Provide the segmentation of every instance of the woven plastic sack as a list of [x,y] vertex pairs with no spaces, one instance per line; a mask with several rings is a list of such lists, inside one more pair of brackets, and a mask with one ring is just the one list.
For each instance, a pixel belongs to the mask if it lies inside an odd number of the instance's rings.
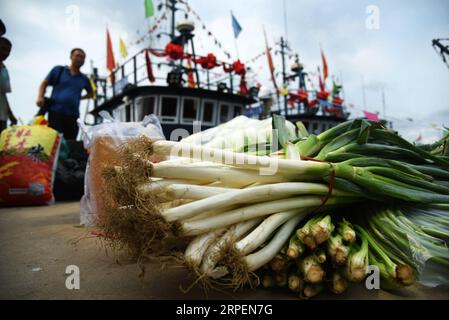
[[54,202],[53,191],[53,184],[60,145],[61,138],[57,131],[50,128],[45,125],[36,124],[30,125],[15,126],[5,129],[0,136],[0,205],[35,205],[50,204]]

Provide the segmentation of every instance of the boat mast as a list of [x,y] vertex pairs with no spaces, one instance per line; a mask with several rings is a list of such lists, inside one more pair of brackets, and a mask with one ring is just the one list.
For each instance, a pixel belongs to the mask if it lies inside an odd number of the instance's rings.
[[[280,54],[281,52],[282,62],[282,89],[286,90],[288,78],[286,72],[285,56],[286,52],[285,49],[288,49],[288,43],[287,22],[286,1],[284,0],[283,3],[283,15],[284,25],[285,41],[283,36],[281,36],[280,45],[281,49]],[[288,108],[287,109],[288,102],[287,97],[288,99],[288,95],[284,95],[284,110],[285,116],[287,116]]]
[[168,7],[171,11],[171,29],[170,36],[172,42],[175,38],[175,13],[177,9],[176,6],[176,0],[169,0],[169,4]]
[[[280,40],[280,45],[281,49],[280,51],[282,59],[282,89],[287,89],[283,87],[285,87],[287,83],[286,67],[285,62],[285,57],[286,51],[284,50],[288,48],[288,45],[286,41],[285,42],[283,37],[282,36]],[[287,99],[287,95],[284,95],[284,112],[286,117],[287,115],[287,107],[288,103]]]

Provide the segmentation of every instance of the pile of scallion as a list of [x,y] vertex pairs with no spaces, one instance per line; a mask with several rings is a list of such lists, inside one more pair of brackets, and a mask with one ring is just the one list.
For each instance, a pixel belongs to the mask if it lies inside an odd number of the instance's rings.
[[[449,285],[449,251],[447,244],[449,237],[449,218],[447,212],[431,209],[418,209],[407,206],[390,208],[382,206],[377,209],[369,208],[365,205],[318,214],[305,219],[291,235],[290,239],[273,259],[257,272],[264,288],[286,288],[304,298],[309,298],[325,290],[338,294],[344,293],[352,282],[363,282],[368,275],[374,279],[372,272],[374,268],[379,276],[381,289],[395,289],[408,286],[417,281],[428,286]],[[358,223],[352,224],[343,216],[349,216]],[[364,210],[365,214],[361,215],[359,210]],[[375,285],[370,280],[369,285]],[[368,266],[374,267],[369,270]]]
[[[180,142],[166,141],[153,141],[140,137],[120,149],[121,165],[104,169],[104,202],[108,209],[106,214],[100,217],[98,223],[111,244],[126,249],[138,259],[160,256],[171,256],[188,267],[203,283],[227,286],[234,289],[257,284],[286,286],[305,297],[309,297],[320,291],[326,281],[330,281],[333,293],[344,292],[347,280],[360,281],[365,277],[365,268],[368,263],[378,266],[384,288],[410,285],[421,267],[401,250],[408,245],[403,235],[412,229],[430,249],[440,253],[434,260],[446,269],[447,249],[441,235],[447,235],[444,215],[432,219],[416,214],[409,218],[396,209],[405,204],[444,212],[449,209],[449,161],[444,154],[413,145],[380,124],[362,120],[347,121],[318,135],[308,134],[301,122],[294,125],[278,115],[269,122],[265,121],[240,129],[230,126],[233,131],[214,129],[216,134],[210,134],[205,144],[197,134]],[[374,208],[384,208],[382,214],[365,210],[355,214],[360,221],[353,225],[343,216],[334,217],[334,212],[356,208],[368,204]],[[157,163],[149,161],[151,155],[166,156],[167,160]],[[437,238],[441,242],[432,241],[429,237]]]

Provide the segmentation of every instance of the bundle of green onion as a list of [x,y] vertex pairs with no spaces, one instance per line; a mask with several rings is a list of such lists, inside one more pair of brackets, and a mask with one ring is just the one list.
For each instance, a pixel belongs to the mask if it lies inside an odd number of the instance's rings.
[[[293,233],[290,239],[278,255],[269,263],[259,270],[258,275],[262,279],[261,285],[266,288],[283,287],[288,289],[303,298],[309,298],[328,288],[332,293],[339,294],[345,292],[348,287],[349,282],[359,282],[365,279],[369,253],[367,240],[358,236],[352,224],[345,219],[337,218],[329,214],[317,214],[307,219]],[[283,281],[284,277],[288,281]]]
[[[295,233],[299,223],[308,215],[362,202],[398,204],[407,202],[430,207],[449,208],[449,161],[443,156],[433,154],[415,146],[378,124],[362,120],[354,120],[343,123],[319,135],[309,135],[299,123],[297,133],[292,134],[291,125],[281,117],[273,117],[272,125],[277,131],[275,138],[266,139],[266,125],[261,128],[264,133],[263,148],[254,148],[254,140],[247,139],[237,147],[227,148],[220,143],[227,137],[221,137],[217,147],[209,147],[215,143],[211,140],[204,146],[186,142],[156,141],[140,138],[121,149],[122,165],[105,169],[105,201],[109,211],[99,222],[109,240],[126,248],[138,257],[167,254],[179,257],[182,253],[182,261],[202,279],[230,285],[234,289],[253,283],[254,275],[276,257],[290,239],[290,245],[284,255],[301,256],[306,247],[314,253],[301,260],[299,271],[311,285],[306,296],[319,291],[325,272],[321,272],[320,264],[351,265],[350,279],[361,279],[360,260],[365,264],[367,247],[379,248],[370,260],[380,265],[387,274],[400,261],[383,254],[385,245],[364,229],[354,229],[346,220],[334,228],[330,216],[317,215]],[[337,269],[331,276],[341,292],[346,278]],[[154,154],[171,158],[159,163],[151,163],[147,157]],[[402,284],[408,284],[407,269],[397,271]],[[278,143],[283,147],[264,156],[268,144],[272,147]],[[281,276],[282,283],[290,283],[290,278]],[[356,231],[362,241],[354,244]],[[302,279],[293,277],[291,283],[301,283]]]
[[306,219],[292,235],[289,241],[273,260],[260,269],[258,273],[263,287],[267,288],[284,287],[304,298],[309,298],[328,288],[330,292],[337,294],[343,293],[351,282],[362,282],[370,272],[368,266],[376,267],[380,276],[380,284],[382,289],[395,289],[408,286],[417,281],[429,286],[449,285],[449,248],[447,247],[449,219],[448,212],[429,209],[425,210],[407,207],[375,209],[363,209],[371,212],[361,216],[354,212],[363,208],[352,207],[350,214],[358,224],[352,224],[342,217],[340,213],[330,212],[326,215],[318,214]]

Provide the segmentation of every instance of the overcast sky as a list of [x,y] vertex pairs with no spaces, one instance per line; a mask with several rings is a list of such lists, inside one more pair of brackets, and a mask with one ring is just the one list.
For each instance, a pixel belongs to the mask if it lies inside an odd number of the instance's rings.
[[[284,24],[283,1],[255,0],[233,0],[221,1],[189,0],[189,4],[198,13],[209,30],[235,58],[236,54],[230,16],[231,9],[243,29],[237,40],[240,59],[246,62],[264,50],[263,24],[267,32],[269,44],[273,45],[281,35],[287,36],[292,52],[298,53],[307,70],[313,73],[321,63],[320,44],[327,58],[330,73],[343,79],[346,102],[353,104],[355,108],[350,110],[354,116],[359,116],[364,108],[362,82],[363,77],[366,90],[366,111],[382,113],[381,91],[385,91],[386,115],[393,120],[394,127],[411,141],[421,134],[426,142],[438,137],[441,133],[430,125],[449,126],[449,70],[431,47],[432,38],[449,38],[449,0],[416,0],[362,1],[286,0],[287,33]],[[17,116],[25,122],[30,120],[36,111],[35,102],[39,83],[54,65],[67,64],[70,48],[82,47],[103,73],[105,68],[105,29],[108,24],[116,54],[118,56],[118,36],[122,37],[126,43],[133,43],[146,28],[154,23],[154,19],[144,20],[143,0],[115,1],[53,1],[9,0],[0,2],[0,17],[7,26],[7,37],[13,42],[13,50],[6,64],[10,74],[13,92],[9,96],[11,106]],[[200,53],[214,52],[220,59],[226,60],[221,49],[214,45],[213,40],[201,28],[201,24],[190,14],[189,18],[196,23],[196,45]],[[251,65],[261,83],[270,86],[266,60],[264,56]],[[128,47],[130,54],[142,48],[145,43]],[[85,73],[90,72],[90,62],[82,68]],[[279,69],[280,55],[275,57]],[[377,10],[379,19],[374,21]],[[167,39],[161,38],[161,44]]]

